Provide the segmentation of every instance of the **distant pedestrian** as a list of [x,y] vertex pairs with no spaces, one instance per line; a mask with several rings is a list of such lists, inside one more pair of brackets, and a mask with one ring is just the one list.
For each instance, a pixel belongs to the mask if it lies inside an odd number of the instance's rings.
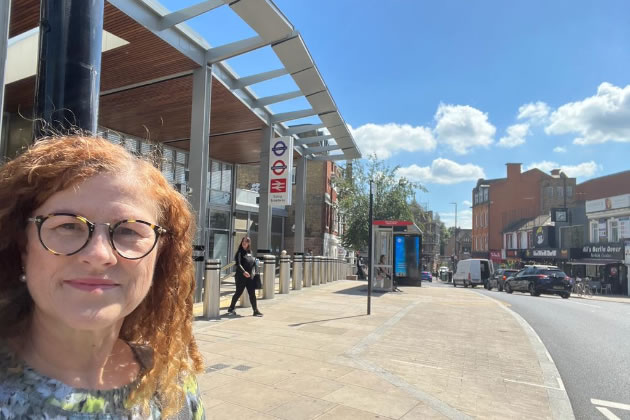
[[356,251],[357,274],[359,280],[364,280],[367,278],[363,269],[362,260],[360,256],[360,252]]
[[260,317],[264,315],[258,310],[255,291],[255,284],[254,277],[257,272],[256,260],[252,254],[250,247],[251,243],[250,237],[244,237],[235,255],[236,269],[235,279],[236,285],[236,290],[232,298],[230,306],[227,310],[228,314],[235,314],[235,305],[245,289],[247,290],[253,310],[253,315]]

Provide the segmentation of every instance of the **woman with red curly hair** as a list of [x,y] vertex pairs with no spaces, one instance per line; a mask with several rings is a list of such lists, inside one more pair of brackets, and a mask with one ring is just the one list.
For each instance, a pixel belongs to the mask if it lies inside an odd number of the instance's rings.
[[194,279],[192,260],[193,219],[187,200],[173,189],[152,164],[103,139],[69,136],[42,140],[15,159],[0,167],[0,352],[0,418],[163,418],[196,419],[205,417],[195,375],[202,371],[202,360],[192,333]]

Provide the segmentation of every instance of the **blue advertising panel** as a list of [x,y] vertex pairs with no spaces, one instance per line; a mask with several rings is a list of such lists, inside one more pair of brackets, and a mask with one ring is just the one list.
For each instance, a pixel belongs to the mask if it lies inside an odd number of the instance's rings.
[[394,260],[395,276],[400,277],[407,277],[406,251],[406,247],[405,236],[399,235],[394,235]]

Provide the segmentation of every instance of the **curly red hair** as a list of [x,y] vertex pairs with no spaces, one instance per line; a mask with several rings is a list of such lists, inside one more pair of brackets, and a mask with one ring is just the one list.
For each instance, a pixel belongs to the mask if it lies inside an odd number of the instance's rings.
[[154,364],[152,369],[143,373],[132,393],[131,402],[145,405],[157,393],[160,397],[164,415],[178,411],[185,400],[181,383],[182,375],[202,372],[203,363],[192,332],[194,288],[194,271],[192,257],[192,245],[195,228],[194,219],[187,200],[170,186],[158,169],[148,160],[134,156],[122,147],[111,143],[104,139],[78,135],[43,139],[22,154],[0,168],[0,281],[0,338],[18,334],[27,326],[34,304],[24,283],[19,281],[21,270],[21,252],[26,244],[26,218],[54,194],[99,174],[131,173],[138,184],[146,186],[148,195],[154,199],[158,209],[158,223],[169,231],[161,240],[152,286],[145,298],[137,308],[125,318],[120,334],[121,340],[150,346],[154,352]]

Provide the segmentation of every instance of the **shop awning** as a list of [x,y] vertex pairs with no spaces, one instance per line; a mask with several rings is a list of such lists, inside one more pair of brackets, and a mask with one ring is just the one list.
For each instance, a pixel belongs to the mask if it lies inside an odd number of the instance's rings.
[[619,264],[623,264],[623,261],[615,259],[583,259],[581,260],[570,261],[566,263],[572,265],[598,265]]

